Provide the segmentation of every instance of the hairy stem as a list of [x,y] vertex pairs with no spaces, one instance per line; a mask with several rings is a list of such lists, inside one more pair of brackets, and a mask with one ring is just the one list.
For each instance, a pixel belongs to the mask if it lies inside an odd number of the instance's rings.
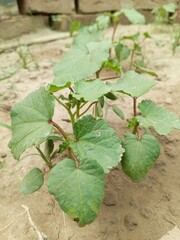
[[63,137],[67,142],[68,138],[68,137],[64,130],[56,123],[51,120],[50,119],[49,124],[52,124],[58,131]]
[[42,158],[45,162],[46,164],[49,168],[50,170],[52,168],[52,164],[50,160],[49,161],[39,147],[36,147],[37,151],[38,151]]

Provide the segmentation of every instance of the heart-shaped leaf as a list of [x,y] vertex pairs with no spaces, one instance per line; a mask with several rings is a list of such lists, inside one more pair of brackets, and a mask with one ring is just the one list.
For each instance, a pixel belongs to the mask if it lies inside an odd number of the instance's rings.
[[99,98],[110,91],[110,88],[101,81],[102,80],[97,79],[96,80],[80,81],[76,82],[74,86],[75,95],[74,93],[73,95],[74,97],[79,100],[82,98],[86,101],[91,102],[99,101],[98,100]]
[[63,211],[67,213],[73,220],[77,221],[79,226],[82,227],[93,222],[97,215],[102,201],[104,196],[104,172],[102,168],[96,161],[82,160],[79,163],[79,167],[75,169],[75,165],[72,160],[67,158],[62,161],[55,166],[51,171],[49,175],[47,184],[50,194],[54,195],[56,199]]
[[132,98],[136,97],[136,98],[141,96],[148,92],[156,83],[157,82],[153,80],[143,76],[133,71],[130,71],[126,73],[114,84],[109,84],[110,88],[111,86],[112,91],[116,91],[124,93],[131,96]]
[[[109,50],[111,46],[111,42],[109,41],[103,41],[101,42],[92,42],[85,44],[74,46],[68,51],[57,65],[54,70],[55,75],[56,77],[56,81],[52,83],[58,86],[63,83],[58,83],[58,79],[60,80],[62,75],[63,76],[67,74],[70,75],[74,78],[75,81],[85,79],[90,77],[95,73],[101,68],[103,62],[107,60],[109,56]],[[64,86],[67,83],[63,82]],[[68,78],[66,82],[69,82]]]
[[158,134],[163,135],[167,135],[174,129],[172,128],[180,129],[180,120],[176,114],[172,112],[170,112],[164,108],[155,104],[155,103],[149,100],[143,100],[138,106],[138,107],[141,112],[143,116],[138,116],[136,117],[141,126],[146,127],[144,128],[154,127],[154,128]]
[[54,99],[44,88],[40,88],[40,89],[28,95],[22,102],[18,103],[13,107],[11,111],[12,129],[12,139],[9,144],[11,150],[15,159],[19,159],[21,154],[28,148],[33,146],[37,146],[46,140],[50,135],[53,131],[53,126],[47,122],[51,120],[54,113]]
[[44,176],[42,172],[39,168],[35,168],[31,170],[23,179],[21,183],[19,189],[20,187],[20,191],[26,195],[31,194],[35,192],[40,189],[44,182]]
[[127,46],[120,43],[118,43],[115,48],[115,51],[117,59],[120,61],[124,60],[128,58],[130,54],[130,50]]
[[159,156],[160,152],[160,146],[158,140],[153,136],[149,134],[146,134],[142,136],[140,140],[137,139],[136,135],[132,134],[127,134],[124,139],[121,140],[122,145],[125,150],[125,152],[123,156],[122,163],[123,170],[131,179],[135,181],[139,181],[143,179],[148,171],[153,165],[156,160]]
[[84,117],[80,120],[75,123],[73,127],[74,131],[74,135],[77,140],[76,142],[72,141],[70,144],[74,152],[78,157],[78,158],[82,159],[86,157],[90,160],[96,160],[103,168],[106,174],[114,167],[116,167],[121,160],[122,155],[124,151],[120,143],[119,137],[115,132],[105,121],[101,119],[97,120],[90,115]]

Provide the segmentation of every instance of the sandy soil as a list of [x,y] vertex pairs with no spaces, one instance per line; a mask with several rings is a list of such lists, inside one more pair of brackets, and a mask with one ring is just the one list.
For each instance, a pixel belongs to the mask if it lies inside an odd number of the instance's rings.
[[[23,196],[18,189],[18,185],[23,177],[29,170],[35,166],[44,167],[38,156],[31,156],[21,161],[17,162],[13,159],[7,145],[11,137],[10,132],[1,127],[0,138],[0,177],[1,181],[0,188],[0,240],[30,240],[37,239],[37,236],[29,221],[27,214],[21,204],[28,206],[32,218],[38,229],[47,235],[49,240],[96,240],[158,240],[165,234],[175,226],[180,226],[180,156],[180,132],[174,131],[169,137],[159,137],[161,144],[161,156],[143,181],[139,183],[133,183],[122,171],[120,166],[112,171],[106,178],[106,195],[98,217],[92,224],[84,228],[80,228],[64,214],[59,208],[52,197],[48,194],[45,186],[33,195],[29,196]],[[157,46],[152,40],[148,40],[145,45],[146,61],[149,67],[155,70],[159,76],[159,84],[149,93],[145,97],[151,99],[173,111],[180,114],[179,101],[180,83],[179,85],[180,67],[180,50],[172,57],[171,46],[173,34],[169,34],[170,30],[159,33],[155,32],[152,26],[139,27],[133,26],[124,26],[119,28],[118,32],[128,34],[138,31],[149,31],[153,33],[153,37],[161,42],[161,47]],[[21,69],[14,75],[10,78],[0,82],[0,121],[10,123],[9,111],[12,105],[24,97],[33,90],[45,85],[52,80],[52,68],[62,54],[66,46],[66,41],[58,41],[50,43],[31,46],[30,49],[40,68],[37,70],[34,63],[29,64],[29,69]],[[1,68],[13,68],[17,63],[19,58],[16,51],[10,51],[0,55]],[[119,134],[121,138],[125,130],[121,121],[109,111],[107,117],[110,124]],[[123,109],[127,110],[127,104],[131,107],[131,103],[129,98],[124,98],[118,101]],[[62,122],[65,128],[69,131],[69,125]],[[65,112],[61,112],[61,116],[65,116]],[[128,110],[128,116],[132,112]],[[26,151],[31,153],[36,151]]]

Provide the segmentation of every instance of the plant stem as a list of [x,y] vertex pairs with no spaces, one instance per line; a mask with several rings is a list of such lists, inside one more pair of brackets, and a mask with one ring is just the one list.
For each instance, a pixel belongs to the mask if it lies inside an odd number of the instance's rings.
[[79,117],[83,116],[91,107],[92,105],[96,103],[97,102],[94,102],[90,104],[86,110],[79,115]]
[[75,120],[74,119],[73,113],[71,111],[67,106],[54,95],[53,96],[58,103],[66,109],[70,117],[72,124],[73,124]]
[[[118,23],[115,23],[113,27],[113,31],[111,41],[112,39],[112,44],[114,41],[116,32],[118,25]],[[112,58],[112,47],[109,52],[110,58]]]
[[64,138],[67,142],[68,139],[68,136],[67,135],[61,127],[56,123],[51,120],[50,119],[49,124],[52,124]]
[[76,115],[76,119],[79,119],[80,115],[80,103],[77,104]]
[[100,79],[103,81],[104,81],[116,79],[121,77],[121,75],[117,76],[113,76],[105,78]]
[[135,96],[133,99],[133,114],[135,118],[137,115],[137,98]]
[[[137,115],[137,99],[135,96],[133,99],[133,114],[135,118]],[[138,139],[139,141],[140,137],[138,130],[139,123],[137,122],[134,127],[132,133],[136,135],[137,133]]]
[[76,169],[78,169],[79,163],[78,159],[77,158],[74,154],[72,150],[69,148],[68,150],[68,154],[70,158],[74,161]]
[[135,51],[135,47],[134,45],[131,55],[130,63],[129,70],[131,70],[132,69],[134,57]]
[[113,41],[111,42],[114,42],[115,36],[117,29],[119,23],[115,23],[113,27],[113,31],[111,40]]
[[38,151],[42,158],[45,162],[46,164],[49,168],[50,170],[52,168],[52,164],[50,160],[49,161],[39,147],[36,147],[37,151]]
[[68,107],[61,101],[54,95],[53,96],[57,102],[67,110],[68,110]]
[[69,88],[71,92],[74,92],[73,88],[70,86]]

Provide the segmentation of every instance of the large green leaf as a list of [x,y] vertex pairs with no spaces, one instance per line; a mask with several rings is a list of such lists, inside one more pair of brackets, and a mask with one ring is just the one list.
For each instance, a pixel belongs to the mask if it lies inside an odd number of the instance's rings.
[[75,123],[73,127],[74,131],[74,135],[77,140],[76,142],[71,141],[70,145],[77,156],[81,159],[86,157],[90,160],[96,160],[103,168],[106,174],[114,167],[116,167],[121,160],[122,154],[124,151],[120,143],[118,136],[115,132],[105,121],[101,119],[97,120],[90,115],[89,115],[82,118],[82,119]]
[[55,166],[52,170],[49,175],[47,184],[50,194],[54,195],[56,199],[63,211],[67,213],[73,220],[77,221],[79,226],[82,227],[93,222],[97,215],[102,201],[104,196],[104,172],[102,168],[96,161],[82,160],[79,163],[79,167],[75,168],[74,162],[70,159],[66,158]]
[[121,92],[131,96],[132,97],[136,97],[136,98],[141,96],[148,92],[156,83],[157,82],[153,80],[143,76],[133,71],[130,71],[126,73],[114,84],[110,84],[112,90],[115,91]]
[[35,192],[40,189],[44,182],[44,176],[42,172],[39,168],[35,168],[31,170],[23,179],[20,185],[20,191],[26,195],[31,194]]
[[131,23],[136,24],[145,24],[145,19],[144,15],[141,14],[141,13],[134,9],[122,9],[121,11],[127,18]]
[[172,112],[170,112],[164,108],[155,104],[155,103],[149,100],[143,100],[139,105],[138,107],[141,112],[143,116],[138,116],[136,117],[141,126],[145,127],[146,128],[150,127],[154,127],[154,128],[158,134],[162,135],[166,135],[170,133],[174,127],[175,128],[180,129],[180,120],[176,114]]
[[143,179],[148,171],[153,165],[156,160],[159,156],[160,152],[160,146],[158,140],[153,136],[149,134],[146,134],[142,136],[140,140],[137,139],[136,135],[132,134],[127,134],[124,139],[121,140],[123,148],[124,146],[125,152],[123,156],[122,163],[123,170],[131,179],[135,181],[139,181]]
[[11,150],[15,159],[19,159],[21,154],[28,148],[33,146],[37,146],[46,140],[53,131],[53,127],[47,121],[51,120],[54,113],[54,99],[44,88],[40,88],[40,89],[28,95],[22,102],[18,103],[13,107],[11,111],[12,129],[12,139],[9,144]]
[[[58,83],[58,79],[60,80],[62,76],[67,75],[65,74],[71,75],[74,79],[75,81],[85,79],[90,77],[95,73],[101,68],[103,62],[108,59],[109,55],[109,50],[111,46],[111,42],[109,41],[103,41],[101,42],[92,42],[85,44],[75,46],[70,49],[64,56],[54,69],[55,77],[56,75],[56,81],[52,84],[57,86],[62,85],[62,83]],[[63,81],[64,86],[66,83]],[[68,78],[66,82],[69,82]]]
[[99,98],[110,91],[110,88],[101,81],[102,80],[97,79],[95,80],[81,81],[77,81],[74,86],[74,92],[75,90],[74,97],[79,100],[82,98],[86,101],[91,102],[99,101],[98,100]]

